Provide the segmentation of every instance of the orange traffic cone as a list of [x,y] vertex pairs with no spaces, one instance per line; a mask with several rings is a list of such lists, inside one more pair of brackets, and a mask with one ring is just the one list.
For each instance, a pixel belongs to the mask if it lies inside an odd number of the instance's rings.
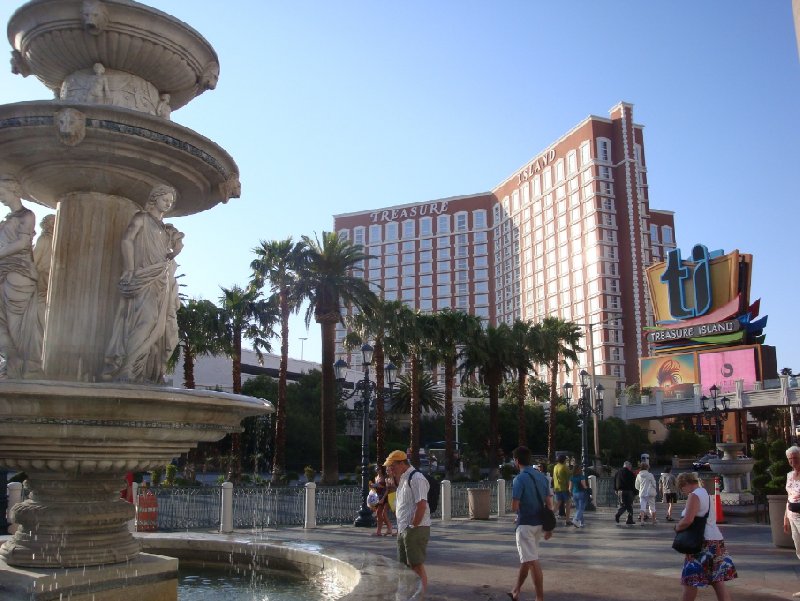
[[720,478],[716,476],[715,481],[715,512],[716,524],[725,523],[725,520],[723,512],[721,496],[721,487]]

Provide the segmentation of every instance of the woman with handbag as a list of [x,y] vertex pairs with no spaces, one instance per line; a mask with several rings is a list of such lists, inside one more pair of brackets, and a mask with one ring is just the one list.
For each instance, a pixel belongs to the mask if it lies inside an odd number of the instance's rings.
[[711,586],[714,590],[718,601],[730,601],[730,597],[724,583],[737,577],[736,570],[731,558],[726,551],[722,534],[716,524],[714,515],[711,511],[711,500],[707,492],[700,484],[697,473],[682,473],[677,478],[677,488],[687,496],[687,502],[680,521],[675,526],[676,533],[688,530],[698,530],[702,527],[702,543],[699,552],[686,554],[681,576],[683,591],[682,601],[694,601],[699,587]]
[[[800,558],[800,447],[793,445],[786,450],[786,457],[793,470],[787,474],[786,487],[788,500],[784,516],[783,527],[785,533],[791,533],[798,558]],[[793,593],[793,598],[800,598],[800,592]]]

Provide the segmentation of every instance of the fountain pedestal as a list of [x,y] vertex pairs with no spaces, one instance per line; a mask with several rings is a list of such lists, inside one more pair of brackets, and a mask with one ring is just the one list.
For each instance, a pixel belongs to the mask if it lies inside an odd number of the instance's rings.
[[712,471],[723,476],[723,490],[720,494],[724,512],[736,515],[751,515],[755,513],[754,497],[751,493],[743,491],[742,484],[742,477],[751,473],[755,460],[750,458],[739,458],[737,453],[745,448],[744,443],[717,443],[716,448],[723,452],[723,458],[708,461]]

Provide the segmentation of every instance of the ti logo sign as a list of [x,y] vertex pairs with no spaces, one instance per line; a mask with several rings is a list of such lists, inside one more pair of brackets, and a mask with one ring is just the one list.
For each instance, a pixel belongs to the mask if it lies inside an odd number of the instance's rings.
[[[710,272],[710,257],[708,249],[704,245],[698,244],[692,248],[691,260],[688,265],[683,263],[680,249],[674,249],[668,252],[665,269],[660,279],[667,287],[670,313],[676,319],[687,319],[705,314],[710,309],[712,302]],[[688,304],[686,296],[686,282],[691,280],[694,298]]]

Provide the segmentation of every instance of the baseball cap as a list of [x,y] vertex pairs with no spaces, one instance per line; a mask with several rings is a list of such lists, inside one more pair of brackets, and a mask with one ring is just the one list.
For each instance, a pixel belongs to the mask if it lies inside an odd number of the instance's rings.
[[383,465],[387,467],[395,462],[408,460],[406,453],[400,450],[396,450],[389,453]]

